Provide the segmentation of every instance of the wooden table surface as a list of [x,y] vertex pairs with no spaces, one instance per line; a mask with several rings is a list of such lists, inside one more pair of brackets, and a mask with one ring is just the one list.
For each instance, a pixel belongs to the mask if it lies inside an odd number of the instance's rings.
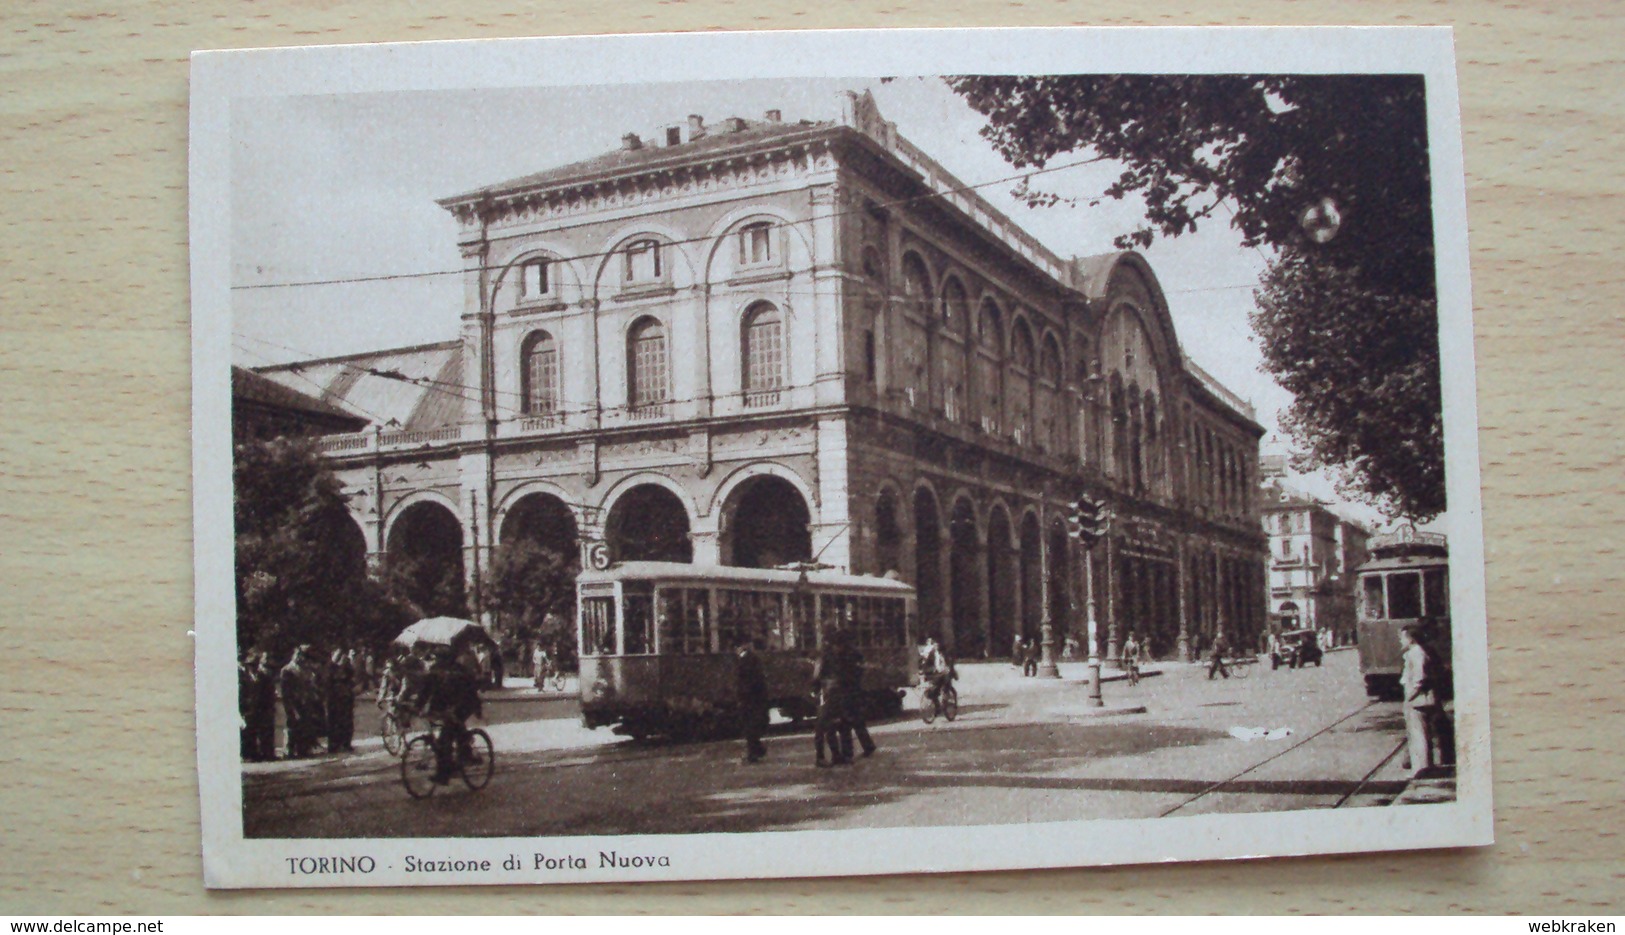
[[[0,912],[74,913],[952,911],[979,912],[1576,912],[1625,904],[1625,796],[1619,752],[1625,692],[1619,563],[1625,372],[1621,239],[1625,77],[1620,6],[1605,2],[1168,3],[869,0],[799,13],[800,3],[718,0],[548,3],[338,4],[317,0],[100,3],[11,1],[0,6],[0,189],[4,189],[0,295],[0,445],[0,708]],[[1479,371],[1498,844],[1472,851],[982,875],[588,887],[207,893],[202,889],[193,730],[187,183],[188,52],[204,48],[621,31],[882,26],[1117,24],[1319,24],[1340,22],[1454,24],[1460,65]]]

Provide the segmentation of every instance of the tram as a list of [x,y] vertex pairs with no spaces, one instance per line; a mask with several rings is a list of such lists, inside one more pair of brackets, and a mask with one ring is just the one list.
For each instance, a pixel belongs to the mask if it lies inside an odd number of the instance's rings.
[[1407,523],[1393,533],[1372,538],[1369,547],[1372,558],[1356,569],[1359,604],[1357,637],[1360,665],[1369,697],[1397,698],[1401,695],[1400,678],[1403,663],[1398,631],[1406,625],[1420,624],[1419,640],[1449,667],[1451,644],[1447,541],[1443,535],[1418,532]]
[[636,737],[652,735],[685,736],[714,733],[731,727],[735,700],[733,656],[740,642],[759,638],[771,705],[796,721],[815,714],[811,675],[825,635],[838,627],[849,631],[864,656],[863,688],[868,709],[879,716],[900,712],[906,689],[916,681],[918,658],[914,645],[915,589],[894,579],[820,572],[656,562],[625,562],[600,570],[584,570],[577,578],[577,615],[582,717],[587,727],[613,726],[614,731]]

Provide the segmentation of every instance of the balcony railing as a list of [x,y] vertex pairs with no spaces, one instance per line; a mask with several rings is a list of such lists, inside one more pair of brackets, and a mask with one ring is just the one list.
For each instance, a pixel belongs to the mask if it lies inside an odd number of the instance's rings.
[[372,437],[371,433],[353,433],[348,434],[324,436],[317,440],[317,447],[323,454],[332,454],[368,450],[370,446]]
[[527,416],[520,420],[520,427],[522,432],[534,432],[545,431],[560,428],[566,423],[563,413],[538,413]]
[[669,411],[669,403],[658,403],[629,406],[627,410],[627,417],[629,421],[640,422],[661,420],[667,418]]
[[781,389],[774,389],[747,392],[742,395],[745,408],[759,408],[777,405],[781,399]]
[[458,441],[461,437],[461,427],[453,425],[432,429],[409,431],[391,431],[379,433],[379,442],[382,447],[427,444],[443,441]]

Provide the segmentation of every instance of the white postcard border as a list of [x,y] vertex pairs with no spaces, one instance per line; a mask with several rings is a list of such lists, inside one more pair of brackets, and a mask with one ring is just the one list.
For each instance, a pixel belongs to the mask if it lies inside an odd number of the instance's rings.
[[[203,52],[192,57],[190,224],[192,250],[196,626],[198,746],[205,880],[209,887],[326,886],[682,880],[991,870],[1355,852],[1487,844],[1492,842],[1482,526],[1460,118],[1451,32],[1443,27],[1341,28],[1092,28],[720,33],[465,41]],[[1459,762],[1457,802],[1413,807],[967,827],[562,838],[244,840],[242,833],[242,781],[237,749],[230,431],[230,108],[235,98],[314,93],[491,88],[865,74],[1084,73],[1423,73],[1426,77],[1436,239],[1449,503]],[[491,860],[492,871],[409,873],[406,859]],[[369,858],[371,872],[303,874],[300,858]],[[535,869],[537,855],[584,857],[587,868]],[[600,853],[657,858],[653,866],[603,867]],[[519,870],[501,869],[510,854],[521,858]]]

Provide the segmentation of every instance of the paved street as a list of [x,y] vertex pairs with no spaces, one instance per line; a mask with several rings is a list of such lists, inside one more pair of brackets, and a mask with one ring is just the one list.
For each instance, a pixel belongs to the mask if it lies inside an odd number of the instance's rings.
[[1321,668],[1273,671],[1258,664],[1247,679],[1208,680],[1202,667],[1166,663],[1136,688],[1115,680],[1105,685],[1107,703],[1145,705],[1146,714],[1087,717],[1085,666],[1063,664],[1063,680],[1024,679],[1008,664],[962,665],[960,718],[925,726],[914,714],[871,727],[880,752],[847,768],[814,769],[810,731],[779,724],[769,736],[769,758],[761,764],[742,765],[740,742],[637,742],[581,727],[568,698],[488,703],[489,730],[498,751],[496,776],[487,789],[474,794],[458,783],[422,802],[409,799],[399,781],[398,762],[383,751],[374,733],[376,710],[363,705],[355,755],[245,766],[245,834],[250,837],[351,837],[711,832],[1006,823],[1379,805],[1388,803],[1405,788],[1397,749],[1404,735],[1396,703],[1367,703],[1354,652],[1333,652]]

